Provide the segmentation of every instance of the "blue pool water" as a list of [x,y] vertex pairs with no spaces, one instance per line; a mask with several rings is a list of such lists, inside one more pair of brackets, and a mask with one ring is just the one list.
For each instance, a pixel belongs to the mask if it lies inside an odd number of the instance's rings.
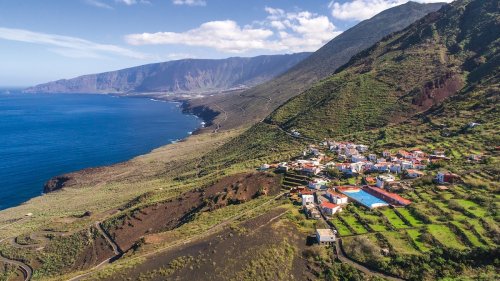
[[201,120],[191,115],[182,114],[178,104],[154,101],[144,98],[122,98],[100,95],[42,95],[22,94],[18,91],[0,90],[0,210],[17,205],[43,192],[43,183],[54,176],[90,167],[107,165],[123,161],[148,152],[153,149],[186,136],[200,126]]
[[384,206],[388,206],[388,204],[384,201],[370,194],[363,190],[358,190],[360,191],[355,190],[357,191],[343,191],[344,194],[350,198],[365,206],[369,208],[374,208]]

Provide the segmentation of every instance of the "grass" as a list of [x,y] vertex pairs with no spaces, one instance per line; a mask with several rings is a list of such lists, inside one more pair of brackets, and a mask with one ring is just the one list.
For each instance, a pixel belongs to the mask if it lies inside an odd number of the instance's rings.
[[451,221],[453,222],[449,222],[453,225],[459,230],[474,247],[485,247],[485,246],[474,234],[467,230],[459,223],[455,221]]
[[390,230],[385,226],[384,222],[381,217],[374,213],[364,208],[357,208],[354,204],[350,210],[356,213],[362,219],[367,223],[372,230],[378,232]]
[[420,254],[412,245],[407,239],[404,234],[405,233],[395,232],[384,232],[383,235],[387,240],[391,246],[397,253],[405,255],[416,255]]
[[341,236],[351,235],[352,234],[348,227],[345,225],[344,224],[338,217],[335,217],[331,220],[339,234]]
[[408,227],[400,217],[395,213],[393,209],[387,208],[383,208],[385,209],[381,209],[380,211],[389,221],[396,229],[403,229],[408,228]]
[[400,208],[396,210],[413,226],[414,227],[418,227],[423,226],[423,222],[415,218],[408,210],[409,209],[401,208]]
[[358,219],[351,214],[344,213],[340,215],[342,216],[342,218],[356,233],[357,234],[363,234],[368,233],[368,231],[358,220]]
[[423,252],[428,252],[430,249],[425,243],[421,241],[421,231],[418,229],[407,229],[406,231],[408,235],[413,241],[413,243],[417,246],[418,250],[422,251]]
[[428,225],[428,230],[429,232],[438,242],[446,247],[452,248],[460,250],[464,250],[468,248],[464,245],[450,229],[448,226],[444,225]]
[[482,207],[475,203],[471,201],[463,199],[452,199],[456,202],[466,210],[474,215],[479,218],[484,217],[488,214],[488,212],[482,208]]

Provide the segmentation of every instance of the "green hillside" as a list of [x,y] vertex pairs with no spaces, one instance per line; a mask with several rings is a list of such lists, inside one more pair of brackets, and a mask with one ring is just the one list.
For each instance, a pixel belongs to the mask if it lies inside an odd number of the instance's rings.
[[461,91],[469,92],[468,86],[478,82],[479,77],[490,77],[497,74],[499,66],[500,18],[497,1],[457,1],[426,17],[402,31],[384,39],[369,49],[355,56],[350,62],[339,69],[337,73],[318,83],[302,94],[292,99],[273,112],[267,121],[278,125],[287,130],[295,129],[305,135],[319,138],[338,135],[376,128],[393,123],[397,123],[426,110]]
[[220,123],[223,129],[233,128],[253,123],[261,120],[286,101],[291,98],[298,95],[320,80],[334,73],[336,69],[346,63],[359,52],[369,47],[391,33],[402,30],[431,12],[437,11],[444,3],[434,3],[424,4],[409,2],[386,10],[369,19],[362,21],[333,39],[308,57],[281,75],[267,82],[247,90],[237,95],[224,95],[191,100],[192,107],[201,106],[207,106],[216,111],[223,109],[225,114],[221,114],[215,122]]

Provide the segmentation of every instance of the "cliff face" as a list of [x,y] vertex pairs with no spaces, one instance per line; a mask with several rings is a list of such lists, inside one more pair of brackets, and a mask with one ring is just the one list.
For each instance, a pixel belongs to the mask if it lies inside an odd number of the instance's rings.
[[34,93],[123,93],[146,92],[193,93],[198,93],[224,91],[237,88],[251,87],[269,80],[289,69],[307,57],[310,53],[296,53],[298,54],[261,56],[249,58],[243,58],[237,57],[217,60],[203,59],[187,59],[146,65],[115,71],[97,74],[86,75],[71,79],[60,80],[39,85],[26,89],[25,92]]

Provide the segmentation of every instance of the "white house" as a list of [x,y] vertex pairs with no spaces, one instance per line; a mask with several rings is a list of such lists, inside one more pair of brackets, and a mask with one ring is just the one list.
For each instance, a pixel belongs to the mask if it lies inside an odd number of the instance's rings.
[[387,158],[391,157],[391,155],[390,151],[385,150],[385,152],[384,150],[382,154],[383,156],[383,157]]
[[384,174],[386,175],[378,175],[377,177],[377,181],[376,186],[380,188],[382,188],[387,184],[394,182],[395,180],[394,176],[393,176],[389,174]]
[[316,238],[318,243],[321,244],[330,244],[335,242],[335,233],[330,229],[316,229]]
[[268,164],[264,164],[260,165],[259,171],[260,170],[262,171],[269,170],[270,167],[272,167]]
[[327,215],[331,216],[335,214],[336,212],[340,212],[341,210],[341,206],[328,202],[325,202],[321,203],[321,208],[324,214]]
[[329,181],[322,179],[321,179],[316,178],[308,182],[308,187],[311,189],[324,189],[326,188]]
[[307,194],[303,194],[302,197],[302,206],[305,206],[310,204],[314,204],[314,196],[312,195]]
[[397,174],[402,172],[402,169],[400,164],[392,164],[390,168],[390,172],[392,173],[396,173]]
[[413,168],[413,163],[410,161],[401,161],[401,166],[402,170],[405,170]]
[[458,175],[452,173],[446,172],[438,172],[437,176],[436,177],[436,181],[441,184],[448,183],[453,183],[461,179],[460,178]]
[[330,200],[332,202],[335,204],[340,205],[349,203],[348,202],[348,198],[346,195],[332,191],[333,190],[328,190],[325,196],[327,196]]
[[412,153],[414,158],[421,158],[425,157],[425,153],[420,150],[413,150]]
[[289,168],[287,162],[282,162],[278,164],[278,168],[277,169],[278,171],[287,172]]
[[371,162],[377,162],[377,155],[375,154],[370,154],[369,153],[368,158]]
[[379,172],[388,172],[389,170],[389,164],[386,162],[382,162],[384,163],[378,163],[374,165],[374,169],[378,171]]
[[362,155],[358,154],[359,155],[352,155],[351,158],[351,162],[355,163],[359,162],[366,161],[366,157]]
[[417,170],[411,169],[409,169],[405,172],[407,172],[407,176],[410,178],[418,178],[423,176],[425,174],[422,172]]
[[357,145],[357,147],[356,147],[358,151],[362,153],[367,151],[368,150],[368,146],[366,145]]

